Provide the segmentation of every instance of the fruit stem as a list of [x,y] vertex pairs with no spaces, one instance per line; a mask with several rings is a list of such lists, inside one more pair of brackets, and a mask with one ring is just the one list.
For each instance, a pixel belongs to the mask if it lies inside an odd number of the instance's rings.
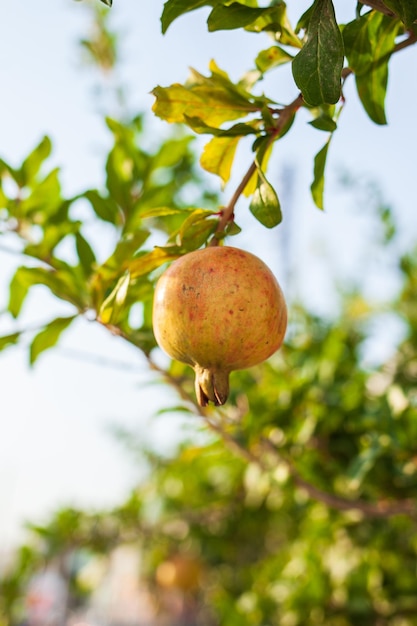
[[[235,206],[239,198],[252,177],[255,173],[258,167],[256,158],[254,159],[232,196],[228,204],[224,207],[215,232],[208,245],[211,246],[217,246],[222,238],[223,234],[228,222],[232,220]],[[303,97],[300,93],[292,102],[280,110],[279,117],[274,127],[269,132],[269,145],[279,138],[280,134],[293,114],[303,105]]]

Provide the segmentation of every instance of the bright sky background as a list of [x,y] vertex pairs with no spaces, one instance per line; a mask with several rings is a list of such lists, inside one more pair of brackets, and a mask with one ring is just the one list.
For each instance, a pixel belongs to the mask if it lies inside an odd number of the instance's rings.
[[[176,431],[176,418],[150,420],[156,408],[176,403],[173,394],[143,383],[151,379],[139,354],[92,324],[80,321],[64,338],[62,348],[43,354],[35,368],[29,371],[27,349],[19,347],[0,353],[0,552],[17,540],[24,519],[40,519],[61,505],[102,506],[118,503],[133,485],[137,471],[128,456],[109,434],[109,424],[119,424],[165,446]],[[70,0],[24,0],[3,2],[0,26],[0,157],[17,165],[46,133],[55,143],[51,163],[61,166],[66,194],[102,184],[104,160],[110,139],[92,94],[97,75],[82,66],[76,40],[88,34],[89,14],[81,2]],[[294,249],[300,256],[297,286],[287,286],[320,309],[327,310],[335,264],[346,275],[360,269],[372,293],[373,285],[384,288],[385,275],[370,263],[368,247],[369,223],[359,212],[354,212],[333,181],[327,189],[325,214],[314,208],[309,195],[313,156],[325,142],[326,135],[306,126],[307,116],[302,117],[277,149],[269,179],[278,181],[283,162],[295,168],[291,223]],[[204,9],[176,21],[163,38],[159,22],[163,1],[114,0],[112,15],[115,27],[123,32],[123,81],[128,84],[130,107],[147,112],[150,131],[163,134],[167,126],[152,117],[150,92],[155,86],[186,80],[189,64],[205,74],[210,58],[236,78],[252,67],[255,53],[271,44],[267,37],[232,32],[207,34]],[[385,196],[398,209],[409,242],[417,229],[412,200],[415,190],[415,142],[414,103],[417,97],[415,74],[415,48],[401,52],[392,62],[387,107],[389,126],[380,128],[368,120],[356,98],[351,80],[346,87],[347,105],[331,147],[329,173],[342,167],[358,175],[364,173],[380,182]],[[267,232],[250,217],[241,218],[246,227],[238,245],[256,251],[282,276],[281,230]],[[265,92],[287,103],[297,94],[286,72],[278,69],[265,84]],[[21,325],[51,318],[50,300],[41,292],[27,302]],[[0,311],[7,300],[6,288],[17,260],[0,251]],[[129,367],[108,367],[70,357],[69,352],[80,350]],[[336,0],[335,5],[340,19],[352,20],[356,3]],[[10,331],[10,320],[0,315],[0,334]],[[311,2],[288,0],[301,13]],[[241,169],[249,167],[250,153],[240,153]],[[322,261],[329,253],[336,262],[331,268]],[[67,311],[61,305],[53,311]],[[247,214],[244,202],[238,205]]]

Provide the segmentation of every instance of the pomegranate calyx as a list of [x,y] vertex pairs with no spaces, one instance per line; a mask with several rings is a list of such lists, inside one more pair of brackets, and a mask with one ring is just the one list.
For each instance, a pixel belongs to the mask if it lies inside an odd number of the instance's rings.
[[211,368],[205,368],[198,365],[194,365],[195,375],[195,389],[198,402],[200,406],[205,407],[211,401],[217,406],[223,405],[227,400],[229,392],[229,373],[219,369]]

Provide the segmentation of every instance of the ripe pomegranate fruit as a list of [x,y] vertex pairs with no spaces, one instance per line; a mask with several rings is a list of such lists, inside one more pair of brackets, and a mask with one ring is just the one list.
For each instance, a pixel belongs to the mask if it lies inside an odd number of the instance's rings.
[[160,347],[171,357],[192,366],[195,371],[197,400],[201,406],[206,406],[210,400],[216,405],[224,404],[229,394],[229,375],[231,371],[251,367],[267,359],[281,346],[286,331],[287,315],[285,300],[279,285],[269,268],[256,256],[240,249],[226,246],[216,246],[190,252],[173,262],[161,276],[156,286],[153,313],[153,326],[156,339]]

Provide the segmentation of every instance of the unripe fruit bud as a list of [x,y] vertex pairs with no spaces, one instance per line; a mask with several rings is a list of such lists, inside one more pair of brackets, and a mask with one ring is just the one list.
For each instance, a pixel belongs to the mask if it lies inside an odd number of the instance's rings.
[[240,249],[226,246],[215,246],[191,252],[174,261],[162,275],[156,285],[153,314],[154,334],[159,345],[170,357],[193,366],[196,377],[196,393],[199,404],[205,407],[210,400],[216,405],[224,404],[229,394],[229,375],[231,371],[250,367],[260,363],[272,355],[282,345],[287,325],[287,309],[281,289],[270,269],[256,256]]

